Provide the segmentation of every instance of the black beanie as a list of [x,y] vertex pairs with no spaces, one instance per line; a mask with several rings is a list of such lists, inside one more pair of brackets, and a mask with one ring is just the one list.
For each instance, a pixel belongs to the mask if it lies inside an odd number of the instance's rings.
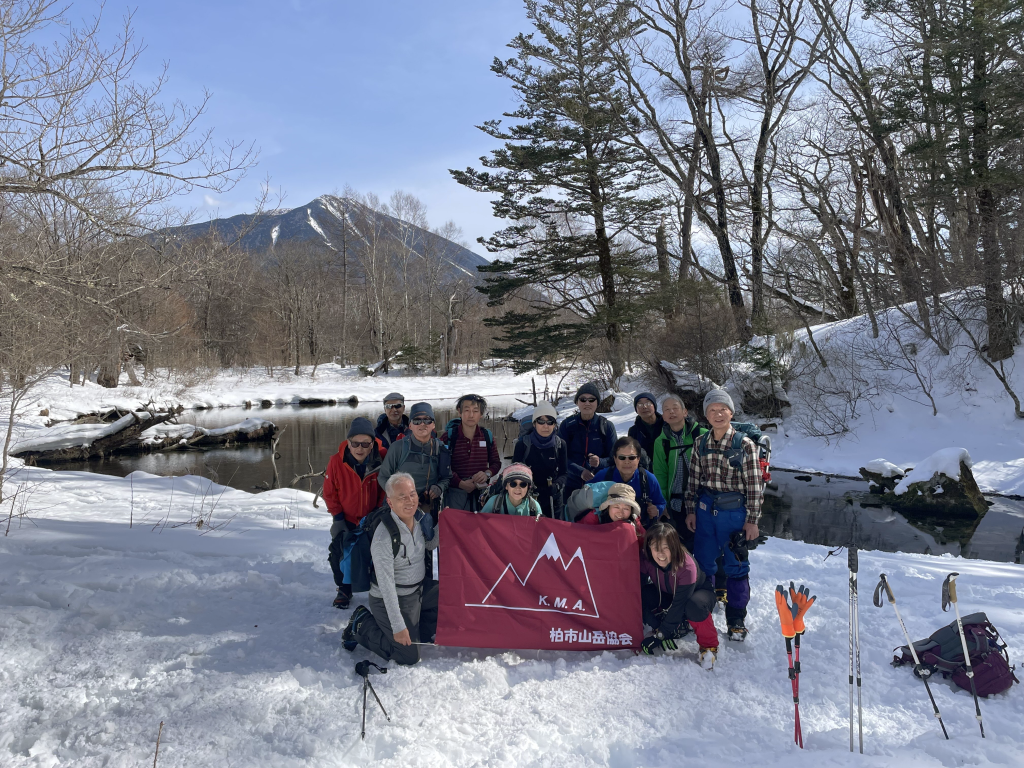
[[594,382],[587,382],[578,389],[574,399],[574,403],[578,401],[581,396],[586,394],[594,396],[599,402],[601,398],[600,391]]
[[363,417],[358,417],[353,420],[347,434],[346,439],[350,439],[354,436],[359,435],[366,435],[373,438],[375,435],[373,426],[369,420]]

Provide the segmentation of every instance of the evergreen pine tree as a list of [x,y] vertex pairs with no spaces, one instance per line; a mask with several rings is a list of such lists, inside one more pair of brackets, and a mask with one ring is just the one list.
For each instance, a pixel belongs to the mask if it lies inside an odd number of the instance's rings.
[[[482,242],[492,254],[511,254],[479,269],[488,275],[480,289],[494,307],[516,297],[527,300],[530,311],[512,310],[491,322],[505,331],[496,355],[515,360],[521,370],[538,366],[544,357],[562,354],[589,337],[605,337],[614,379],[624,372],[623,327],[648,307],[644,292],[635,290],[638,279],[657,283],[657,274],[645,265],[651,259],[629,232],[652,231],[661,202],[649,193],[654,172],[642,155],[618,142],[624,134],[623,121],[636,121],[620,100],[602,34],[629,35],[635,31],[618,2],[611,0],[526,0],[527,15],[537,32],[517,35],[509,45],[517,56],[504,61],[496,58],[491,70],[511,83],[519,98],[518,109],[504,115],[516,122],[504,127],[499,120],[486,121],[480,130],[505,143],[480,161],[486,170],[451,171],[456,181],[472,189],[497,195],[493,203],[494,214],[513,223]],[[633,287],[628,295],[621,290],[625,280]]]

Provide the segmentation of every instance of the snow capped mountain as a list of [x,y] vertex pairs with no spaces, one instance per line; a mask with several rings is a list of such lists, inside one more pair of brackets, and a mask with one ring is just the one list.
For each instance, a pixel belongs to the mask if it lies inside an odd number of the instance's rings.
[[437,237],[428,243],[430,235],[426,230],[377,211],[372,210],[351,199],[329,195],[322,195],[304,205],[288,210],[280,210],[264,213],[254,220],[254,214],[244,214],[176,228],[166,231],[174,237],[184,239],[212,234],[229,241],[240,237],[240,246],[252,252],[267,252],[291,243],[315,242],[336,250],[346,247],[358,249],[360,241],[357,231],[360,226],[382,231],[399,232],[411,251],[422,258],[427,247],[440,247],[442,259],[450,264],[453,276],[477,276],[477,267],[489,263],[486,259],[454,242]]

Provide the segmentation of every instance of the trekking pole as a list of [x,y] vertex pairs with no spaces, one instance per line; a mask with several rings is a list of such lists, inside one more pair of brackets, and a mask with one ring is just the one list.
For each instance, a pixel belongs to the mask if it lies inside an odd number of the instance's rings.
[[800,648],[801,638],[805,630],[804,617],[817,598],[810,596],[810,590],[802,585],[797,589],[791,580],[789,592],[792,601],[793,629],[795,636],[795,650],[793,667],[795,675],[794,684],[794,700],[796,711],[796,720],[798,724],[796,730],[796,739],[799,747],[803,749],[802,729],[799,725],[799,678],[801,670],[800,665]]
[[799,701],[797,675],[793,657],[793,639],[796,635],[794,621],[797,610],[796,606],[790,606],[785,588],[781,584],[776,587],[776,603],[779,614],[782,634],[785,640],[788,662],[788,676],[791,682],[794,705],[794,742],[802,748],[802,735],[799,714]]
[[849,663],[850,709],[850,752],[854,750],[854,668],[856,672],[858,734],[859,752],[863,754],[862,690],[859,634],[859,622],[857,576],[859,564],[858,553],[856,546],[851,544],[848,548],[849,588],[850,595],[849,618],[849,645],[850,659]]
[[948,575],[942,585],[942,611],[948,611],[949,602],[953,603],[956,619],[965,659],[966,673],[971,683],[971,690],[974,700],[977,721],[978,720],[982,738],[985,738],[983,722],[975,684],[974,675],[964,631],[958,607],[955,584],[955,580],[959,575],[956,571]]
[[908,644],[914,663],[914,672],[923,682],[933,708],[934,715],[940,724],[944,736],[948,740],[949,738],[938,707],[931,691],[928,679],[932,671],[921,663],[915,648],[899,612],[894,595],[884,573],[881,573],[879,583],[874,592],[873,601],[876,607],[882,607],[881,593],[884,588],[889,603],[893,606],[897,618]]

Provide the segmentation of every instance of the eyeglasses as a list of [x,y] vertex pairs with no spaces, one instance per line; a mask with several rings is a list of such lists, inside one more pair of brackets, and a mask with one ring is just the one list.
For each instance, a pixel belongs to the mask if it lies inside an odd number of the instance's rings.
[[644,409],[651,408],[655,408],[655,404],[645,399],[640,401],[637,405],[637,409],[644,408]]
[[595,398],[589,397],[580,397],[577,402],[587,404],[596,403],[599,401]]
[[404,408],[404,403],[390,403],[384,405],[384,409],[400,410]]
[[421,426],[424,425],[429,425],[434,423],[434,419],[425,417],[419,417],[412,419],[411,424]]
[[636,455],[616,455],[615,458],[620,461],[637,461],[640,457]]
[[507,487],[512,488],[528,488],[530,485],[530,483],[526,481],[516,480],[512,480],[508,482]]
[[556,420],[549,418],[541,418],[534,422],[535,425],[552,426],[556,424]]
[[349,440],[349,446],[360,449],[366,449],[371,447],[373,443],[370,441],[363,442],[363,441],[358,442]]

